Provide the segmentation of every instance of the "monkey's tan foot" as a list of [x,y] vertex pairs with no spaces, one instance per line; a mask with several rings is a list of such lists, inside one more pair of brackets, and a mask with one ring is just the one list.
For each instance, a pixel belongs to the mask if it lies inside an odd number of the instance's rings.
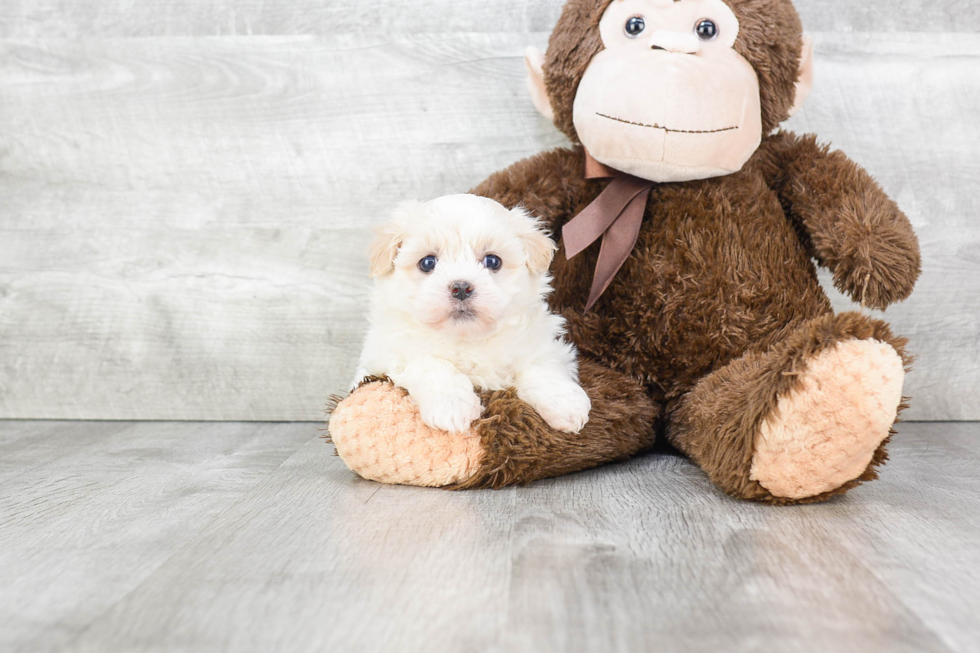
[[338,454],[352,471],[366,479],[391,484],[439,487],[460,483],[470,479],[480,468],[483,452],[481,440],[474,427],[463,433],[450,433],[431,428],[421,421],[418,407],[403,390],[388,383],[377,381],[361,386],[335,408],[329,421],[329,431]]
[[757,436],[750,477],[776,497],[798,500],[830,492],[859,477],[868,467],[879,445],[888,437],[901,403],[904,374],[903,360],[893,347],[879,340],[843,340],[822,351],[807,363],[795,387],[780,396],[776,408],[762,423]]
[[886,445],[898,413],[904,406],[901,395],[904,374],[912,360],[905,351],[906,339],[893,335],[886,322],[852,312],[836,315],[828,313],[802,324],[766,351],[750,351],[701,379],[673,411],[667,434],[673,444],[699,464],[722,490],[734,497],[782,505],[824,501],[877,477],[877,467],[887,460]]
[[568,433],[551,428],[537,412],[518,397],[515,389],[480,393],[486,413],[466,433],[452,434],[430,428],[419,417],[418,408],[405,392],[388,382],[374,381],[363,384],[333,410],[328,427],[340,458],[355,472],[365,478],[386,483],[442,487],[454,489],[495,488],[566,474],[628,457],[654,444],[654,423],[660,414],[660,406],[651,402],[643,386],[625,376],[584,359],[579,364],[580,382],[592,402],[588,421],[579,433]]

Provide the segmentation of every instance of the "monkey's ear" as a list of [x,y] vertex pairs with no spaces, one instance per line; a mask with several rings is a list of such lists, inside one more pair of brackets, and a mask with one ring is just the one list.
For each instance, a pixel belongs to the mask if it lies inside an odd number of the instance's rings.
[[407,201],[399,205],[390,219],[386,223],[374,229],[375,237],[369,248],[370,274],[371,278],[384,276],[392,272],[394,268],[394,260],[405,238],[406,231],[403,225],[411,223],[416,215],[425,211],[423,203],[416,201]]
[[799,75],[796,84],[796,91],[794,103],[788,115],[793,116],[800,110],[812,91],[814,80],[814,72],[813,68],[814,54],[814,42],[812,37],[808,35],[803,35],[803,42],[800,63]]
[[509,212],[517,226],[517,232],[522,242],[527,258],[527,266],[532,274],[537,275],[545,273],[549,268],[557,248],[556,244],[549,235],[543,224],[521,207],[516,207]]
[[528,46],[525,51],[525,65],[527,72],[527,85],[533,104],[540,114],[550,121],[554,122],[554,113],[546,89],[543,70],[544,56],[542,52],[533,46]]

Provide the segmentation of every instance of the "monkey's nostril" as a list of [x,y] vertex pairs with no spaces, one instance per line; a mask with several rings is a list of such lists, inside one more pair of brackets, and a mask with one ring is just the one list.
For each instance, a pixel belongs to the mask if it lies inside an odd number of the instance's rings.
[[652,44],[651,49],[656,50],[664,50],[666,49],[658,45],[653,45]]

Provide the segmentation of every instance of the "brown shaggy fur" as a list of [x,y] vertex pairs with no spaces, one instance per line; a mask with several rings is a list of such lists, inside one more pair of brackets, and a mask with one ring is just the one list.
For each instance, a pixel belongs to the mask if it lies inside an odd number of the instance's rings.
[[626,458],[653,445],[655,438],[654,426],[660,415],[660,408],[651,401],[641,385],[590,361],[581,361],[580,380],[594,404],[585,428],[578,435],[553,431],[534,410],[517,398],[514,389],[487,393],[482,396],[488,417],[478,424],[477,429],[482,439],[485,452],[480,472],[467,481],[451,489],[465,489],[483,487],[497,488],[565,474],[593,467],[614,460]]
[[791,217],[809,235],[810,255],[834,272],[835,287],[869,308],[882,309],[908,297],[921,270],[921,261],[916,239],[904,214],[868,174],[841,152],[819,145],[814,135],[798,138],[791,134],[783,133],[769,137],[756,157],[756,164],[781,198]]
[[[606,368],[604,374],[584,363],[583,383],[593,396],[595,428],[574,437],[552,431],[511,393],[497,393],[489,400],[489,420],[480,429],[491,455],[479,474],[466,485],[496,487],[582,468],[622,457],[645,447],[660,405],[669,440],[700,465],[723,490],[736,497],[789,504],[748,479],[757,429],[782,393],[794,387],[796,372],[825,347],[845,338],[875,338],[891,344],[906,359],[903,340],[892,335],[884,323],[851,313],[835,317],[816,276],[815,259],[833,272],[836,286],[867,306],[883,308],[910,295],[921,268],[917,241],[908,220],[868,174],[843,154],[818,145],[814,137],[783,133],[766,136],[756,155],[740,172],[721,178],[653,186],[636,248],[592,312],[583,312],[600,243],[570,261],[559,251],[552,268],[556,283],[551,305],[567,317],[570,335],[584,356]],[[546,221],[555,234],[601,192],[608,180],[584,180],[584,151],[578,147],[542,153],[493,175],[473,191],[512,207],[520,203]],[[742,24],[736,48],[756,67],[761,85],[764,127],[767,133],[785,118],[792,103],[801,39],[799,19],[789,0],[727,0]],[[545,65],[546,82],[558,127],[575,140],[571,117],[575,91],[588,62],[600,50],[597,22],[610,0],[569,0],[551,39]],[[874,467],[885,460],[884,444],[862,476],[833,492],[801,502],[820,500],[875,477]]]

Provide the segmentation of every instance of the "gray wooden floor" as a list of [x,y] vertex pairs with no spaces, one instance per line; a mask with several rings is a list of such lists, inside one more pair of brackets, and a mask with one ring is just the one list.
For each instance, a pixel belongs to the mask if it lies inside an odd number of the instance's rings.
[[980,651],[980,424],[905,424],[881,480],[829,504],[781,509],[736,502],[718,494],[695,467],[679,457],[657,455],[523,488],[462,493],[378,485],[352,476],[310,423],[0,422],[0,650],[385,651],[680,651]]

